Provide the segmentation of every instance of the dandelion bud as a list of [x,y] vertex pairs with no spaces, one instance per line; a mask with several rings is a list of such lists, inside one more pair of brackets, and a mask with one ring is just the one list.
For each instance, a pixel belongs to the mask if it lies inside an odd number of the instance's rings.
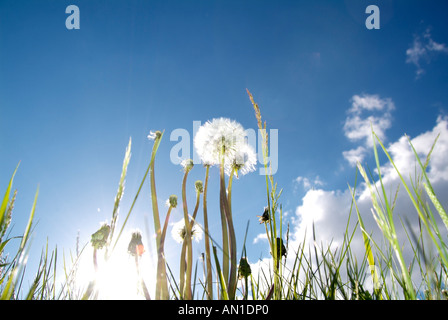
[[175,195],[171,195],[168,200],[167,203],[167,204],[169,207],[176,208],[177,206],[177,196]]
[[249,264],[246,258],[242,257],[240,260],[240,263],[238,269],[238,273],[239,279],[246,278],[250,276],[251,274],[251,269]]
[[269,211],[269,207],[266,207],[265,206],[264,211],[263,215],[259,216],[256,217],[259,217],[260,224],[268,222],[270,219]]
[[193,168],[194,164],[192,159],[186,159],[182,161],[181,164],[184,169],[184,171],[187,173],[188,172]]
[[149,135],[147,137],[149,140],[153,140],[160,139],[160,138],[162,134],[162,132],[160,131],[155,131],[157,132],[150,131]]
[[128,246],[128,253],[132,255],[133,256],[140,256],[143,254],[144,250],[144,246],[143,246],[141,233],[138,231],[132,233],[131,240]]
[[104,247],[106,245],[107,241],[110,231],[110,226],[106,224],[103,224],[100,229],[93,234],[92,234],[91,238],[91,242],[92,246],[96,249],[100,249]]
[[198,180],[195,183],[195,187],[197,192],[199,193],[203,193],[203,185],[202,181]]
[[284,247],[283,240],[281,238],[277,237],[277,244],[276,242],[277,250],[277,259],[283,256],[287,257],[286,256],[287,251],[285,245]]

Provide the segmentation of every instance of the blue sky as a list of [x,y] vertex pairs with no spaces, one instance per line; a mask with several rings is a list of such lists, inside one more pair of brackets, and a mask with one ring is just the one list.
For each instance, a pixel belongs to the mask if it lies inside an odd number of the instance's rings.
[[[40,189],[32,254],[38,255],[48,236],[50,244],[66,250],[74,249],[78,229],[82,241],[86,242],[102,221],[110,219],[127,141],[132,137],[132,152],[121,213],[126,214],[148,164],[153,143],[146,138],[150,130],[166,130],[156,161],[157,189],[160,202],[171,194],[181,195],[181,167],[170,162],[170,150],[178,142],[169,140],[171,131],[181,127],[193,134],[193,121],[204,122],[215,117],[229,117],[239,122],[246,128],[256,129],[256,119],[245,88],[250,90],[259,104],[268,128],[279,130],[278,170],[274,177],[284,192],[280,200],[293,228],[300,222],[299,210],[310,191],[309,180],[321,191],[339,191],[354,183],[355,170],[342,153],[360,147],[368,150],[368,140],[350,140],[346,119],[361,120],[371,115],[385,125],[380,127],[387,143],[394,143],[405,133],[415,137],[433,129],[439,116],[446,117],[448,108],[448,23],[446,17],[448,5],[445,1],[249,1],[96,1],[24,1],[0,0],[0,179],[3,190],[16,165],[21,161],[14,185],[18,192],[14,215],[14,233],[22,232],[30,210],[36,188]],[[239,179],[234,186],[234,214],[238,222],[237,236],[242,241],[246,225],[250,221],[248,243],[251,260],[268,256],[267,244],[262,241],[252,242],[265,229],[258,225],[257,217],[266,203],[263,177],[253,173]],[[152,221],[149,188],[147,183],[128,224],[129,228],[144,228],[145,219]],[[380,8],[380,30],[367,30],[365,8],[373,3]],[[67,30],[65,8],[73,3],[80,9],[80,30]],[[350,112],[356,96],[367,98],[374,104],[389,101],[393,108],[382,107],[370,114],[368,101],[361,103],[362,114]],[[193,182],[204,177],[204,169],[197,165],[191,175],[190,206],[193,206]],[[214,225],[219,232],[218,206],[216,202]],[[372,162],[371,152],[364,151],[362,161]],[[216,188],[217,170],[211,178],[211,186]],[[172,220],[182,218],[179,209]]]

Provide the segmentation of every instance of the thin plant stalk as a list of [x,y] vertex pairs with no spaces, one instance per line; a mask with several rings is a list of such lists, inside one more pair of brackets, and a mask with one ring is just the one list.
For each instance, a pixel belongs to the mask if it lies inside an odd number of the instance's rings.
[[183,293],[184,299],[191,300],[192,298],[191,284],[192,266],[192,246],[191,231],[188,214],[188,209],[186,199],[186,182],[189,171],[188,168],[185,172],[182,185],[182,195],[184,216],[185,226],[186,231],[184,240],[186,243],[186,259],[187,257],[186,266],[186,270],[185,285],[183,289]]
[[128,145],[126,149],[125,156],[123,162],[121,175],[117,192],[115,199],[111,222],[110,227],[109,240],[108,238],[107,244],[105,248],[105,259],[107,260],[113,252],[109,252],[109,246],[113,238],[116,225],[118,219],[120,203],[123,196],[124,191],[124,187],[127,170],[130,161],[131,155],[131,145],[132,141],[130,138]]
[[164,245],[166,236],[166,232],[170,216],[172,210],[172,206],[170,205],[167,212],[163,229],[161,235],[160,245],[158,251],[158,261],[157,272],[161,272],[156,275],[160,281],[156,284],[159,286],[159,291],[161,296],[158,298],[165,300],[169,300],[169,295],[166,270],[165,264],[166,264],[164,253]]
[[207,296],[209,300],[213,300],[213,291],[211,261],[210,248],[209,231],[208,226],[207,203],[207,192],[208,186],[209,170],[210,166],[206,164],[206,170],[204,186],[203,199],[203,211],[204,217],[205,249],[206,268],[207,272],[206,279],[206,284]]
[[139,281],[140,284],[146,300],[151,300],[149,292],[145,283],[141,275],[140,271],[139,260],[140,257],[137,253],[135,256],[135,263],[137,274]]
[[[237,273],[236,240],[234,228],[231,214],[226,194],[225,178],[224,173],[224,154],[225,150],[221,150],[220,155],[220,198],[222,202],[222,206],[226,220],[228,228],[229,234],[229,243],[230,269],[228,281],[228,296],[230,300],[234,300],[237,284]],[[224,261],[228,261],[228,257],[227,259]],[[226,255],[226,252],[223,253]]]
[[[180,275],[181,280],[186,279],[186,277],[190,277],[191,279],[191,274],[184,274],[189,271],[188,270],[188,261],[185,260],[185,255],[187,248],[187,243],[185,239],[185,237],[182,244],[181,262],[181,266]],[[200,201],[200,192],[197,192],[196,203],[192,218],[190,222],[189,223],[189,227],[191,231],[192,232],[194,224],[198,210]],[[184,283],[185,282],[181,281],[181,289],[185,288],[184,287]],[[185,268],[185,264],[187,264],[187,269]]]
[[[155,139],[151,156],[150,169],[149,173],[150,175],[150,181],[151,197],[153,213],[154,224],[156,236],[156,249],[158,253],[160,249],[161,237],[162,231],[160,221],[158,206],[155,179],[155,172],[154,168],[155,164],[155,157],[160,144],[161,140],[163,136],[163,132],[157,131]],[[168,288],[166,276],[166,268],[165,263],[159,263],[158,261],[157,268],[156,299],[162,299],[162,297],[166,297],[168,294]],[[159,261],[159,254],[158,259]]]
[[259,106],[254,100],[252,95],[249,90],[246,89],[254,109],[260,134],[262,139],[262,150],[263,162],[265,173],[266,186],[268,210],[270,215],[269,224],[269,233],[266,224],[265,224],[267,231],[268,239],[270,234],[270,247],[273,258],[274,277],[273,292],[276,298],[280,298],[280,290],[279,285],[281,276],[279,271],[281,255],[277,258],[277,254],[281,249],[277,248],[277,238],[282,239],[281,230],[280,231],[280,235],[277,235],[277,230],[275,213],[277,205],[277,201],[281,194],[281,190],[278,194],[276,188],[277,187],[273,180],[271,163],[268,158],[269,149],[268,148],[268,136],[266,128],[266,122],[262,123],[261,112]]
[[[379,204],[376,195],[363,167],[358,162],[358,168],[366,183],[370,191],[372,202],[374,209],[372,212],[375,219],[380,228],[394,249],[401,271],[404,283],[404,291],[405,297],[413,300],[416,298],[415,291],[413,287],[410,274],[404,261],[402,250],[397,238],[395,226],[393,219],[393,209],[388,202],[385,189],[383,183],[376,145],[375,140],[375,134],[373,133],[374,137],[373,142],[375,158],[377,166],[379,181],[383,192],[386,210],[386,214],[384,214],[383,210]],[[393,164],[404,184],[407,190],[407,187],[389,155],[383,146],[381,145],[392,164]]]
[[[228,232],[227,221],[225,213],[224,202],[224,197],[222,196],[222,192],[220,190],[220,216],[221,220],[222,238],[222,271],[223,277],[226,283],[226,286],[228,286],[229,268],[229,237]],[[220,184],[220,188],[222,188],[221,186]]]

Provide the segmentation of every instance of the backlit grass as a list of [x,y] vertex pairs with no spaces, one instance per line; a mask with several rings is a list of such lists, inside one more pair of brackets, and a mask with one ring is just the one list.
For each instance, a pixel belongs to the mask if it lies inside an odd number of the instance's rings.
[[[135,264],[132,270],[135,287],[129,294],[143,299],[262,300],[294,300],[339,299],[343,300],[446,299],[448,257],[446,239],[448,216],[437,196],[426,173],[436,141],[423,163],[409,140],[409,146],[414,152],[419,168],[410,183],[403,177],[383,144],[372,130],[377,179],[366,167],[358,163],[357,176],[368,188],[372,204],[371,213],[361,212],[357,205],[356,191],[359,180],[348,186],[352,202],[342,244],[336,247],[303,240],[297,248],[289,246],[289,228],[284,229],[281,192],[271,172],[269,158],[267,126],[262,119],[260,108],[248,91],[262,139],[263,164],[266,175],[258,177],[266,184],[266,208],[254,208],[266,233],[271,257],[262,263],[249,263],[246,256],[250,248],[244,239],[236,239],[232,214],[232,185],[234,175],[249,173],[252,169],[251,150],[246,150],[242,162],[234,161],[244,147],[235,139],[235,133],[242,129],[236,123],[221,119],[208,127],[219,139],[203,142],[202,158],[204,166],[195,166],[187,158],[183,163],[183,175],[179,180],[183,190],[181,196],[172,195],[163,208],[157,201],[155,165],[159,146],[163,141],[163,131],[150,132],[154,144],[146,172],[142,173],[141,183],[130,207],[125,212],[124,219],[118,219],[123,195],[127,169],[131,162],[131,139],[126,149],[110,222],[91,232],[91,241],[70,257],[64,255],[62,271],[56,268],[60,256],[57,249],[43,248],[37,270],[27,270],[27,258],[31,253],[29,238],[32,231],[38,192],[30,209],[29,222],[21,235],[13,236],[8,232],[16,198],[13,183],[17,167],[10,178],[0,205],[0,299],[102,299],[103,281],[114,283],[115,278],[108,278],[105,265],[112,264],[114,254],[129,254]],[[156,266],[150,282],[156,285],[152,291],[144,275],[147,270],[142,267],[145,249],[139,232],[134,232],[129,240],[124,238],[127,222],[139,197],[142,187],[148,178],[150,186],[153,221],[155,230]],[[397,193],[391,197],[384,186],[379,158],[380,152],[385,155],[400,178],[402,189],[412,203],[420,226],[417,233],[406,221],[401,221],[394,210],[398,198]],[[182,207],[183,223],[177,232],[182,246],[180,259],[167,261],[165,254],[165,242],[172,208]],[[220,219],[222,230],[221,237],[210,234],[207,196],[212,192],[219,194]],[[196,202],[192,205],[187,203],[188,175],[191,170],[203,170],[204,180],[195,182]],[[380,243],[365,228],[366,214],[372,214],[384,243]],[[398,228],[403,228],[407,236],[407,246],[412,247],[413,256],[410,261],[405,259],[402,240],[397,237]],[[80,283],[80,260],[88,261],[92,266],[88,284]],[[209,189],[208,180],[211,166],[219,167],[219,190]],[[364,254],[356,257],[353,248],[356,233],[362,233]],[[30,287],[23,287],[24,271],[36,274]],[[193,249],[196,245],[201,250],[202,266],[193,260]],[[16,252],[7,252],[8,245],[13,242],[19,242]],[[173,274],[173,265],[179,265],[179,273]],[[200,233],[203,243],[194,240]],[[319,230],[307,230],[314,236]],[[196,221],[201,216],[203,225]],[[198,211],[202,202],[203,212]],[[232,130],[221,129],[225,125]]]

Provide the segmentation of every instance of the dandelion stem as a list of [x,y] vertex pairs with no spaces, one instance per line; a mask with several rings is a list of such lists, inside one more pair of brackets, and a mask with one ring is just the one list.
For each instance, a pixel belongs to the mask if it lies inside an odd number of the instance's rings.
[[188,215],[188,209],[186,199],[186,183],[189,170],[186,170],[184,175],[182,187],[182,191],[183,209],[184,213],[185,227],[186,231],[184,240],[186,247],[187,263],[186,268],[187,266],[185,281],[184,294],[184,298],[188,300],[192,299],[191,283],[192,265],[192,259],[191,230]]
[[[227,223],[224,206],[224,202],[225,196],[222,196],[222,189],[220,192],[220,212],[221,216],[222,238],[222,244],[223,254],[222,271],[223,277],[226,283],[226,286],[228,286],[229,264],[229,241],[228,234]],[[222,176],[221,179],[225,179]]]
[[[229,234],[229,243],[228,243],[230,251],[230,272],[228,280],[228,296],[230,300],[233,300],[235,295],[237,283],[237,279],[236,275],[237,273],[236,250],[236,239],[233,224],[231,213],[229,207],[228,200],[226,194],[225,180],[224,173],[224,150],[222,150],[220,160],[220,196],[224,213],[228,228]],[[224,261],[228,261],[228,257],[227,259]],[[226,254],[226,252],[223,253]]]
[[158,280],[157,285],[159,286],[160,294],[160,299],[167,300],[169,299],[169,295],[167,279],[165,263],[164,250],[164,245],[166,234],[166,232],[172,207],[170,206],[166,215],[164,226],[161,234],[160,245],[158,251],[158,259],[157,274]]
[[151,300],[149,293],[149,292],[143,279],[140,272],[139,261],[139,256],[137,253],[135,256],[135,260],[136,270],[139,281],[140,285],[141,284],[144,295],[146,300]]
[[99,272],[98,271],[97,255],[97,250],[98,249],[94,248],[93,253],[93,261],[95,273]]
[[180,276],[179,289],[182,299],[184,296],[185,279],[186,267],[186,240],[184,239],[182,243],[182,248],[180,258]]
[[[159,213],[157,199],[155,180],[155,174],[154,167],[155,157],[163,135],[164,134],[160,132],[156,137],[154,143],[151,157],[150,168],[150,180],[151,194],[154,224],[156,235],[156,248],[157,252],[159,252],[161,237],[161,230]],[[156,288],[156,299],[160,299],[162,296],[162,288],[160,276],[160,270],[158,270]]]
[[206,260],[207,276],[206,281],[207,295],[209,300],[213,300],[212,274],[211,263],[210,249],[209,236],[208,226],[207,205],[207,192],[208,184],[209,170],[210,166],[208,164],[206,167],[206,173],[204,185],[203,200],[204,225],[205,235],[205,244]]

